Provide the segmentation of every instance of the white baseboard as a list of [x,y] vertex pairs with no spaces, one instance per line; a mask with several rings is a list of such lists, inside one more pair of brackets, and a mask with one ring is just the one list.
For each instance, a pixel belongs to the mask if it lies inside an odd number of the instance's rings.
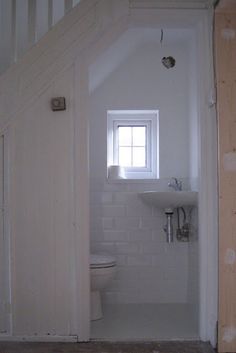
[[78,336],[67,336],[53,335],[37,336],[39,335],[31,336],[12,336],[5,334],[0,334],[0,342],[2,341],[7,342],[5,341],[14,342],[60,342],[78,342]]

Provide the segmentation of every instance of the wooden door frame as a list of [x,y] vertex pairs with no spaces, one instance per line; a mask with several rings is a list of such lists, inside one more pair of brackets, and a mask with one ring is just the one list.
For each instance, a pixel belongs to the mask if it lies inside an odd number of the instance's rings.
[[198,90],[199,104],[198,102],[199,118],[199,205],[199,261],[200,283],[200,313],[199,317],[200,321],[200,339],[204,341],[210,341],[215,348],[217,341],[218,301],[218,168],[217,143],[216,95],[215,88],[213,48],[213,23],[214,11],[212,7],[199,23],[198,28],[199,43],[198,54],[198,71],[199,75]]
[[219,128],[219,235],[219,313],[218,344],[219,352],[236,352],[236,303],[235,299],[236,287],[235,273],[236,269],[236,252],[235,231],[236,225],[235,212],[235,192],[236,178],[235,174],[236,170],[235,165],[236,156],[235,151],[235,141],[236,137],[235,126],[236,75],[235,73],[236,33],[236,5],[235,1],[229,0],[221,0],[216,8],[215,21],[215,45],[217,89],[218,124]]

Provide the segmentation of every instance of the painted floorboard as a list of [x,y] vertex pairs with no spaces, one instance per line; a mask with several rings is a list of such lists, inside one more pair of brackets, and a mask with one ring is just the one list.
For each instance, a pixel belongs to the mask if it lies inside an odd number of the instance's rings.
[[0,353],[71,353],[213,353],[215,352],[208,343],[196,342],[193,341],[189,342],[176,342],[172,342],[148,343],[118,343],[100,342],[78,343],[10,343],[8,342],[0,343]]

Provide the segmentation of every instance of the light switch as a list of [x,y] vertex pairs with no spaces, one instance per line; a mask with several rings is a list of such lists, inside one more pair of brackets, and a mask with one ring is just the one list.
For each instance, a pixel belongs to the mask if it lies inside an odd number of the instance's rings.
[[65,97],[56,97],[51,99],[51,107],[52,111],[61,111],[66,110],[66,102]]

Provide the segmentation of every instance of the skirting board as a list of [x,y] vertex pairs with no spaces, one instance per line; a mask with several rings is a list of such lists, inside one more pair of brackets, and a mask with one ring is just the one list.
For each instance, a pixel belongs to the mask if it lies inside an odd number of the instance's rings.
[[0,335],[0,342],[2,341],[7,342],[5,341],[14,342],[59,342],[78,342],[78,336],[64,336],[54,335],[36,336],[38,335],[32,336],[16,336],[4,335]]

